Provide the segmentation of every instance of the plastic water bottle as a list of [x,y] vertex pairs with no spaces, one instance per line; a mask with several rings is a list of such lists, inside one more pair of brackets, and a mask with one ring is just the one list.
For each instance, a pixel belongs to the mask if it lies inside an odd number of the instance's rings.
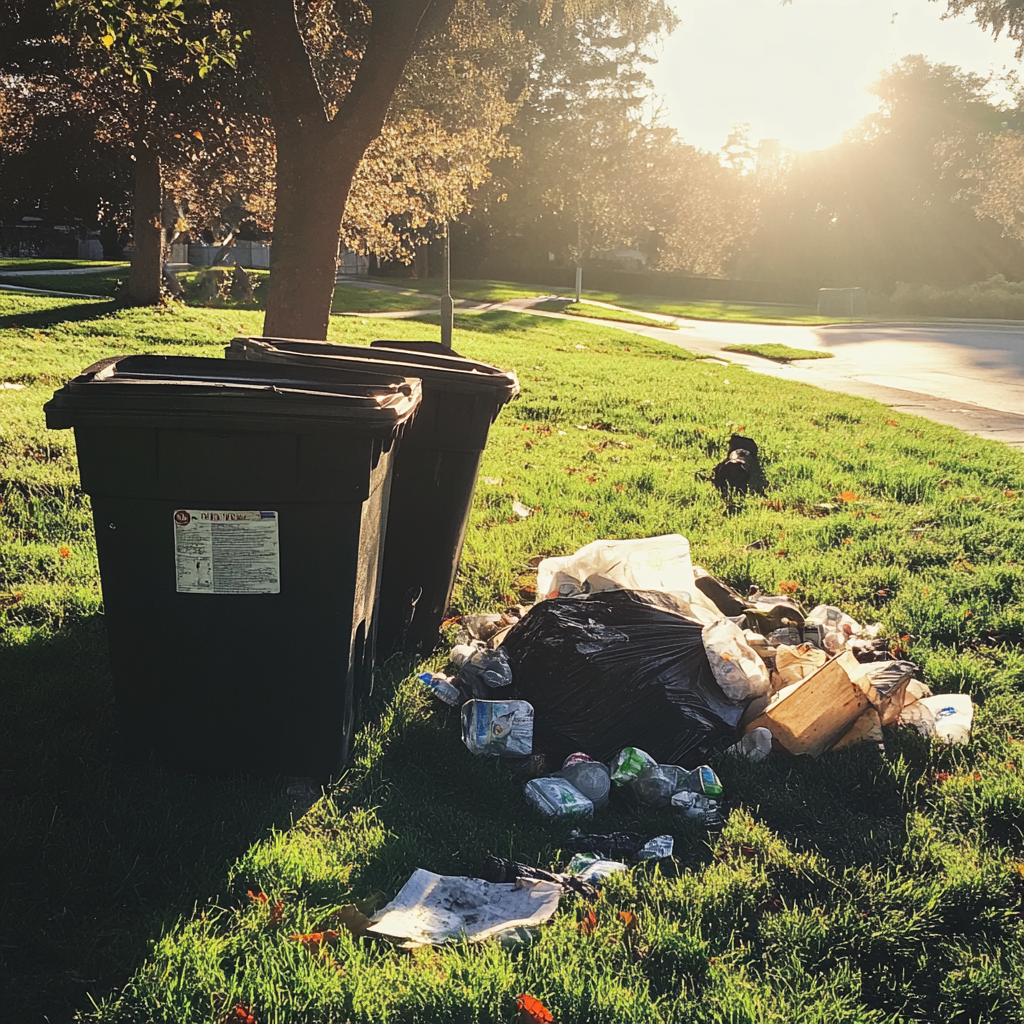
[[448,705],[458,707],[464,702],[460,691],[453,683],[451,678],[439,673],[423,673],[417,677],[439,700]]

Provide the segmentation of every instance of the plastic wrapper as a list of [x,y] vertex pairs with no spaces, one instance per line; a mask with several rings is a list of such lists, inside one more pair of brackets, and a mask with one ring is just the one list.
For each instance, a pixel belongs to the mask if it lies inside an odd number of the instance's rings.
[[577,761],[554,773],[554,777],[565,779],[592,801],[596,810],[604,807],[608,802],[611,783],[609,770],[607,766],[600,762],[588,761]]
[[507,654],[502,646],[495,650],[476,651],[462,665],[455,684],[479,699],[495,699],[511,695],[512,673]]
[[818,605],[806,616],[806,624],[824,626],[824,648],[834,655],[845,649],[847,641],[861,632],[861,626],[851,617],[835,606]]
[[515,695],[531,702],[537,711],[537,746],[556,759],[578,749],[606,762],[625,746],[640,746],[659,762],[689,766],[703,762],[712,749],[738,739],[737,727],[747,702],[728,699],[715,679],[702,640],[703,626],[668,595],[646,592],[615,591],[578,598],[545,600],[535,605],[504,641],[513,670]]
[[693,820],[700,820],[709,825],[718,823],[720,816],[718,801],[698,793],[687,790],[682,790],[672,796],[671,807],[685,818]]
[[672,795],[685,785],[688,772],[677,765],[654,765],[643,770],[629,786],[630,792],[641,802],[649,806],[663,808],[669,806]]
[[623,785],[633,782],[645,769],[657,766],[657,761],[643,750],[630,746],[625,747],[612,758],[610,769],[612,781],[617,785]]
[[452,679],[440,673],[423,673],[417,677],[438,699],[449,706],[458,707],[464,702],[461,692],[453,683]]
[[532,754],[534,717],[534,709],[528,702],[520,700],[500,701],[471,700],[462,706],[463,741],[472,753],[492,756],[513,755],[527,755]]
[[595,853],[606,859],[634,858],[644,842],[639,834],[631,832],[617,832],[606,834],[579,833],[575,832],[568,843],[568,849],[578,853]]
[[719,685],[729,699],[747,702],[750,698],[767,695],[770,687],[769,674],[762,660],[748,644],[740,627],[728,619],[721,619],[714,624],[703,628],[702,637],[712,670]]
[[576,596],[619,589],[656,591],[676,594],[688,601],[693,600],[696,591],[688,541],[679,534],[629,540],[596,540],[568,556],[544,559],[539,563],[537,590],[540,599]]
[[537,778],[529,781],[524,788],[524,794],[528,802],[548,818],[592,817],[594,810],[593,803],[568,782],[558,778]]
[[763,727],[758,727],[746,734],[735,744],[727,748],[724,753],[736,756],[742,756],[756,762],[764,759],[771,753],[773,736],[770,731]]
[[637,854],[637,860],[659,860],[671,856],[674,848],[674,838],[670,835],[659,835],[648,841]]
[[593,884],[602,880],[613,874],[629,870],[627,865],[621,862],[603,859],[592,853],[582,853],[574,856],[568,866],[568,872],[583,881]]

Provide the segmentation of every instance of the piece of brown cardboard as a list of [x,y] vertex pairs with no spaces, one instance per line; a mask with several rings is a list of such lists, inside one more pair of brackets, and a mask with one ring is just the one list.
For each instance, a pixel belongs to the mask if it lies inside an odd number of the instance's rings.
[[759,717],[750,722],[745,731],[760,727],[768,728],[777,742],[794,754],[818,757],[844,735],[867,708],[878,703],[879,698],[852,653],[843,652],[806,678],[783,689]]

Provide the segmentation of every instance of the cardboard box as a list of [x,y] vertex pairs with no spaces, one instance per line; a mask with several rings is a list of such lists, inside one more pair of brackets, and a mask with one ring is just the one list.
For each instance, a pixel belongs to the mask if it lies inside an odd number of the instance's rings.
[[745,731],[760,727],[768,728],[777,742],[794,754],[816,757],[833,746],[868,708],[879,704],[880,698],[853,654],[843,652],[806,678],[781,690],[760,716],[749,722]]

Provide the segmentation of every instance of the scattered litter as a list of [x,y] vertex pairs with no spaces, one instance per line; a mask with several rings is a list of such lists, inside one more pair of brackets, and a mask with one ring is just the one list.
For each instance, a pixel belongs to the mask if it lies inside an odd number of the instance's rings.
[[673,794],[685,786],[687,771],[676,765],[655,765],[643,769],[629,785],[630,792],[641,802],[649,806],[660,808],[668,807]]
[[463,741],[472,753],[491,756],[532,754],[533,745],[534,707],[524,700],[494,701],[474,699],[464,704],[462,708]]
[[659,763],[680,764],[700,762],[723,740],[734,741],[746,704],[728,699],[715,680],[702,640],[703,622],[668,594],[619,590],[566,599],[540,601],[508,634],[502,646],[509,652],[516,696],[531,702],[537,712],[537,746],[554,759],[580,749],[606,762],[626,746],[642,747]]
[[531,516],[536,509],[527,506],[517,500],[512,503],[512,510],[521,518],[527,518]]
[[599,895],[598,890],[586,882],[568,873],[556,873],[495,856],[490,854],[485,860],[479,875],[487,881],[496,883],[513,882],[520,878],[552,882],[560,886],[564,892],[577,894],[589,901],[595,901]]
[[641,861],[648,860],[660,860],[672,856],[675,841],[671,835],[660,835],[648,841],[637,853],[636,858]]
[[547,558],[538,565],[537,599],[576,596],[615,590],[656,591],[670,593],[690,602],[695,591],[694,573],[690,559],[689,542],[679,534],[623,541],[599,540],[590,543],[569,556]]
[[449,660],[452,665],[461,666],[476,653],[480,651],[486,651],[488,648],[486,642],[479,640],[470,640],[470,642],[465,644],[456,644],[450,653]]
[[461,692],[458,687],[453,684],[452,678],[440,673],[423,673],[417,677],[433,694],[437,699],[446,704],[455,707],[461,706],[464,700]]
[[686,790],[681,790],[672,797],[671,807],[687,819],[700,820],[710,826],[718,824],[721,820],[719,810],[718,801],[700,794]]
[[608,803],[611,784],[609,768],[602,763],[591,760],[572,760],[581,755],[571,755],[560,771],[554,773],[554,777],[566,780],[593,803],[595,810],[603,808]]
[[860,634],[861,626],[851,617],[834,606],[818,605],[806,616],[805,625],[820,625],[824,627],[823,642],[824,649],[834,654],[844,650],[849,639]]
[[574,855],[568,867],[568,872],[586,882],[593,884],[602,881],[611,875],[628,870],[628,866],[621,862],[602,859],[592,853],[583,853]]
[[485,476],[481,478],[484,483],[493,486],[502,486],[503,482],[503,478],[497,478]]
[[732,617],[742,615],[752,605],[730,586],[708,572],[702,567],[694,564],[693,571],[696,588],[721,611],[723,615]]
[[633,859],[644,844],[640,834],[629,832],[616,832],[608,834],[586,834],[575,832],[569,842],[569,848],[578,853],[595,853],[606,859]]
[[814,673],[826,663],[828,656],[823,649],[805,643],[798,646],[782,644],[777,647],[775,655],[775,674],[773,681],[776,690],[801,680]]
[[462,631],[466,633],[466,639],[457,641],[462,644],[473,640],[488,641],[494,637],[500,631],[519,620],[514,616],[504,613],[486,613],[462,616],[460,620]]
[[689,772],[686,779],[686,789],[692,792],[698,793],[708,797],[718,799],[723,794],[723,787],[716,773],[708,765],[702,765]]
[[863,668],[850,652],[844,652],[807,677],[784,688],[775,695],[762,714],[751,722],[748,728],[767,728],[776,740],[791,753],[816,757],[833,745],[873,703],[874,689],[863,673]]
[[974,711],[974,705],[969,694],[953,693],[922,697],[904,708],[899,720],[901,725],[916,727],[921,735],[932,737],[940,742],[952,744],[966,743],[970,740]]
[[625,747],[615,755],[611,762],[611,780],[619,786],[633,782],[645,769],[657,766],[657,761],[644,751],[633,747]]
[[756,762],[762,760],[771,753],[772,745],[772,733],[764,727],[757,727],[746,734],[736,743],[725,749],[724,754],[746,757]]
[[524,792],[527,801],[544,815],[555,818],[563,818],[581,816],[592,817],[594,810],[594,803],[564,779],[553,777],[532,779],[527,783]]
[[513,678],[507,652],[502,646],[494,650],[475,651],[461,666],[457,681],[457,686],[474,697],[491,700],[512,695],[508,691],[512,684]]
[[742,630],[736,623],[728,619],[721,619],[712,625],[706,626],[702,632],[702,638],[712,670],[718,683],[727,697],[736,702],[767,694],[770,686],[769,675],[763,661],[747,643]]
[[509,883],[492,883],[468,877],[440,875],[418,868],[392,901],[373,917],[367,932],[389,938],[407,949],[436,944],[464,937],[467,942],[479,942],[510,929],[535,927],[551,919],[557,910],[562,887],[554,882],[521,878]]
[[25,389],[26,385],[9,382],[3,381],[5,382],[0,382],[0,389],[5,390],[20,390]]

